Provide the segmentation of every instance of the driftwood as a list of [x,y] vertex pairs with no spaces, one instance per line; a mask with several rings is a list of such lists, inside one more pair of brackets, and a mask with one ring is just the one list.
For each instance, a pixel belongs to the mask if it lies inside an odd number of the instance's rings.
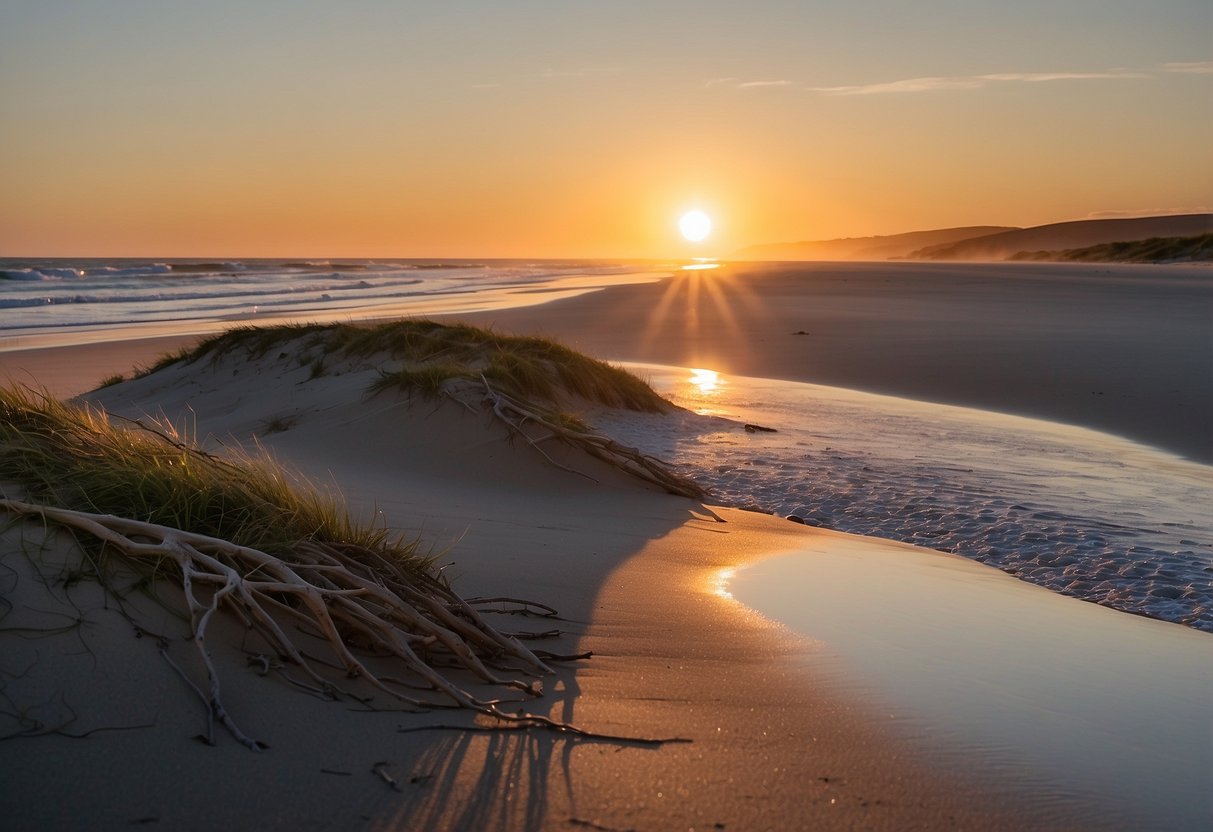
[[[231,542],[150,523],[0,499],[0,510],[19,517],[32,517],[91,536],[111,551],[139,564],[175,565],[188,608],[193,643],[207,675],[203,684],[194,683],[176,664],[172,665],[207,704],[209,722],[217,722],[251,751],[265,747],[242,729],[223,703],[220,678],[207,647],[208,628],[219,609],[226,607],[266,641],[282,663],[296,666],[315,683],[312,689],[354,698],[320,671],[327,663],[304,653],[287,632],[287,621],[320,633],[348,678],[358,678],[395,700],[418,707],[464,707],[505,722],[575,732],[573,728],[541,716],[504,712],[499,701],[475,697],[437,668],[454,665],[490,685],[540,695],[543,687],[536,677],[553,672],[543,660],[515,638],[499,633],[438,577],[408,569],[365,547],[301,541],[288,556],[279,557]],[[410,682],[376,675],[355,652],[355,646],[389,658],[412,674]],[[268,672],[271,661],[257,659]]]
[[[693,482],[672,472],[660,461],[639,451],[616,442],[605,435],[571,428],[558,423],[535,408],[493,388],[482,374],[483,401],[495,417],[506,425],[512,433],[524,439],[552,464],[563,470],[592,479],[588,475],[555,461],[539,444],[555,439],[582,450],[591,456],[675,495],[698,499],[704,497],[706,492]],[[525,429],[529,424],[547,432],[536,436],[534,431]]]
[[[208,730],[200,738],[213,745],[216,722],[250,751],[267,747],[241,728],[224,703],[220,675],[206,643],[212,622],[221,610],[235,617],[267,644],[262,653],[251,652],[247,663],[263,676],[273,671],[295,687],[322,698],[346,698],[365,705],[370,697],[341,687],[341,674],[414,709],[463,707],[493,719],[500,728],[550,730],[562,736],[660,744],[685,740],[653,740],[597,734],[523,710],[503,710],[506,699],[488,698],[495,689],[516,690],[537,698],[543,690],[539,677],[553,672],[548,663],[588,659],[589,653],[560,654],[528,649],[519,638],[560,635],[558,630],[515,636],[497,631],[482,615],[489,612],[557,618],[553,608],[513,598],[462,599],[439,574],[407,566],[384,552],[367,546],[302,539],[284,553],[274,554],[206,535],[133,519],[0,499],[0,511],[16,518],[34,518],[99,542],[104,553],[118,556],[146,574],[179,581],[190,624],[190,638],[206,678],[200,679],[172,660],[162,638],[162,657],[205,704]],[[703,490],[644,453],[563,421],[540,408],[502,393],[481,376],[482,384],[443,392],[468,409],[484,408],[556,466],[587,477],[553,458],[542,445],[555,439],[671,493],[692,498],[704,497]],[[134,424],[176,447],[222,466],[230,463],[180,443],[176,438],[136,420]],[[299,636],[325,644],[332,655],[318,656],[303,650]],[[487,687],[488,694],[477,695],[454,679],[454,674]],[[378,670],[391,665],[391,677]]]

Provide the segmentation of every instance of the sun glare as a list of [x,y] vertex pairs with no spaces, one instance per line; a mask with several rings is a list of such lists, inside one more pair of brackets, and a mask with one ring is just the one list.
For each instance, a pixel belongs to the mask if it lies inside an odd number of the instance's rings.
[[716,392],[721,385],[721,381],[719,375],[716,371],[705,369],[694,368],[688,381],[702,394],[710,394]]
[[686,212],[679,220],[679,229],[683,237],[690,242],[701,242],[709,236],[712,228],[712,221],[704,212],[697,210]]
[[729,600],[733,600],[733,596],[729,589],[729,583],[736,575],[737,570],[734,566],[722,570],[716,573],[712,580],[713,593],[719,597]]

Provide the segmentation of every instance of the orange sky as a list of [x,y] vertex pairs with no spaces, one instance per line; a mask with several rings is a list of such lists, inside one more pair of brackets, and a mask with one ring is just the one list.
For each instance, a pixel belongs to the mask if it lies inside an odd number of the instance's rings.
[[[49,2],[0,6],[0,256],[144,256],[653,257],[727,254],[745,245],[976,224],[1030,225],[1085,217],[1097,212],[1205,209],[1213,202],[1213,69],[1208,40],[1213,14],[1203,2],[1167,0],[1145,6],[1108,0],[1017,4],[894,3],[690,2],[596,4],[563,2],[404,4],[357,2],[322,6],[270,0],[258,3]],[[695,247],[678,238],[676,218],[690,207],[707,211],[717,224],[712,238]]]

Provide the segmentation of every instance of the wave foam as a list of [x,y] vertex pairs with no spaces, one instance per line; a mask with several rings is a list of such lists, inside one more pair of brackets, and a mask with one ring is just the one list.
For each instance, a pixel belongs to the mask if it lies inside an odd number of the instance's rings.
[[21,281],[47,281],[80,278],[86,276],[82,270],[74,268],[45,268],[35,268],[15,269],[0,271],[0,277],[10,280]]
[[[1213,632],[1213,522],[1195,507],[1213,505],[1213,468],[1096,432],[1039,421],[811,385],[735,378],[731,392],[711,397],[686,393],[687,385],[663,367],[653,375],[653,384],[683,406],[723,409],[731,419],[689,413],[679,418],[592,420],[619,439],[670,461],[709,489],[720,502],[795,517],[809,525],[897,540],[969,557],[1055,591],[1100,604]],[[747,433],[735,419],[775,426],[777,433]]]
[[133,267],[113,267],[105,266],[85,269],[84,276],[92,277],[97,276],[120,277],[166,274],[174,272],[174,267],[167,264],[158,263],[145,266]]

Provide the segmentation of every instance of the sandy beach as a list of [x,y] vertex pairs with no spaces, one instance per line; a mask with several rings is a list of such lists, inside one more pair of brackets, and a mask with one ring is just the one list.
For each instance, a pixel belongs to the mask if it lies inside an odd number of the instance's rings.
[[601,358],[707,368],[734,374],[809,382],[1027,416],[1089,427],[1160,447],[1201,462],[1213,462],[1213,274],[1204,266],[1133,266],[1033,264],[943,264],[885,263],[737,264],[711,270],[682,272],[666,283],[611,289],[531,309],[509,310],[460,317],[503,330],[551,335]]
[[[53,545],[37,580],[16,528],[5,531],[4,594],[24,601],[5,621],[5,694],[12,708],[47,722],[75,717],[61,734],[14,738],[0,744],[0,810],[17,828],[244,827],[339,829],[887,829],[1140,828],[1149,822],[1056,784],[1042,791],[982,771],[979,758],[949,762],[890,718],[885,703],[858,684],[832,636],[805,637],[748,610],[721,588],[725,575],[786,554],[814,557],[835,597],[880,604],[881,616],[858,616],[848,627],[950,670],[931,635],[956,626],[954,607],[978,583],[1013,617],[1048,614],[1058,627],[1092,632],[1092,650],[1113,653],[1126,636],[1203,661],[1209,637],[1175,625],[1144,621],[1035,589],[995,570],[924,549],[832,532],[662,494],[589,459],[560,457],[595,480],[558,469],[476,413],[399,396],[364,397],[365,371],[308,380],[305,367],[269,356],[250,366],[175,368],[103,391],[92,398],[118,415],[185,417],[199,439],[257,441],[316,482],[337,486],[355,510],[422,537],[463,594],[521,597],[556,606],[560,621],[503,621],[508,629],[560,629],[559,652],[594,652],[546,681],[547,696],[526,706],[593,731],[625,736],[690,740],[649,749],[624,742],[578,741],[545,733],[396,732],[425,725],[471,724],[461,714],[374,713],[312,698],[248,669],[235,626],[213,649],[242,720],[270,749],[257,755],[223,737],[215,748],[194,741],[205,715],[177,677],[89,585],[69,590],[54,581],[63,546]],[[1151,370],[1185,350],[1178,374],[1198,378],[1209,356],[1191,348],[1191,325],[1158,342],[1128,325],[1105,341],[1127,344],[1113,356],[1099,349],[1059,363],[1064,326],[1083,320],[1063,304],[1028,328],[1000,296],[983,322],[951,324],[945,339],[937,313],[850,283],[846,267],[829,271],[815,293],[800,292],[804,272],[737,266],[650,285],[619,287],[530,309],[483,313],[473,319],[507,331],[553,335],[596,356],[702,366],[765,377],[801,378],[1010,409],[1025,401],[1055,417],[1126,433],[1200,458],[1209,390]],[[0,354],[0,374],[45,385],[57,396],[75,395],[193,339],[185,336]],[[1159,399],[1137,405],[1117,395],[1113,370],[1155,377]],[[87,626],[27,641],[16,628],[49,628],[70,608]],[[1211,815],[1206,795],[1183,793],[1178,827]],[[150,604],[139,612],[180,639],[181,625]],[[932,618],[920,607],[916,581],[938,593]],[[1208,293],[1208,280],[1189,283],[1180,271],[1176,295]],[[1082,276],[1078,270],[1058,291],[1077,304]],[[913,641],[896,638],[901,617],[918,622]],[[284,431],[266,432],[266,423],[288,414],[296,420]],[[1177,321],[1192,320],[1191,303],[1173,300]],[[1122,290],[1148,295],[1136,271]],[[1124,631],[1091,615],[1124,618]],[[1046,280],[1025,266],[1014,279]],[[879,277],[884,292],[903,275]],[[893,556],[898,570],[872,569]]]
[[955,830],[1213,832],[1213,207],[1208,165],[1213,67],[1209,2],[1073,3],[455,3],[4,2],[0,23],[0,832],[283,830],[306,832],[749,832]]
[[[719,269],[684,271],[657,283],[640,273],[635,282],[526,307],[455,313],[452,317],[505,332],[550,336],[598,358],[708,368],[731,374],[809,382],[1034,417],[1097,429],[1158,447],[1201,462],[1213,462],[1213,274],[1203,265],[933,264],[897,263],[725,264]],[[72,396],[90,389],[106,375],[123,372],[197,340],[195,335],[166,335],[162,327],[116,346],[99,331],[88,336],[98,342],[84,350],[49,348],[0,350],[0,378],[37,382],[57,395]],[[421,307],[419,315],[442,313],[440,303]],[[117,329],[112,336],[127,339],[131,334]]]

